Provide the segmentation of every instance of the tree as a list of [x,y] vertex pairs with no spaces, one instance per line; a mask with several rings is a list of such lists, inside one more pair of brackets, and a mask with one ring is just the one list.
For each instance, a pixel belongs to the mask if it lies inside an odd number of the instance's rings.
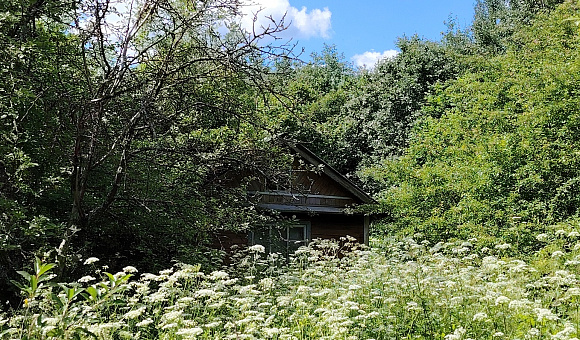
[[389,215],[388,231],[411,233],[420,232],[432,241],[454,238],[480,237],[484,239],[500,237],[525,251],[533,250],[537,243],[533,234],[544,225],[577,219],[579,213],[577,204],[579,159],[577,141],[579,137],[578,86],[578,31],[569,18],[578,16],[578,6],[568,2],[551,12],[539,15],[529,27],[523,27],[512,35],[513,43],[505,53],[486,60],[477,57],[480,66],[465,74],[445,88],[440,88],[429,98],[424,110],[430,114],[416,124],[409,147],[399,160],[384,159],[381,165],[367,170],[383,187],[381,194],[384,212]]
[[273,45],[275,35],[286,28],[284,23],[272,21],[270,26],[247,32],[236,23],[242,4],[238,1],[213,0],[203,1],[155,0],[116,2],[105,0],[32,2],[23,6],[19,1],[3,3],[5,16],[0,19],[0,32],[3,43],[10,47],[0,52],[7,81],[2,82],[1,105],[8,110],[3,117],[0,172],[3,205],[10,213],[3,216],[3,235],[8,242],[3,249],[16,259],[20,235],[35,222],[42,233],[53,231],[49,240],[38,240],[28,251],[56,248],[61,271],[71,262],[69,246],[82,255],[108,256],[120,259],[140,255],[152,263],[193,252],[208,230],[234,224],[244,224],[246,214],[234,201],[239,192],[220,183],[220,176],[226,169],[272,165],[274,159],[265,144],[258,145],[255,141],[263,138],[265,131],[255,111],[255,100],[261,96],[279,97],[271,84],[273,76],[270,66],[277,59],[289,58],[292,45]]
[[475,7],[475,13],[472,27],[473,35],[475,42],[482,52],[493,53],[501,53],[505,52],[511,37],[514,33],[523,26],[530,24],[537,13],[547,10],[551,10],[563,0],[545,0],[541,1],[525,0],[477,0]]

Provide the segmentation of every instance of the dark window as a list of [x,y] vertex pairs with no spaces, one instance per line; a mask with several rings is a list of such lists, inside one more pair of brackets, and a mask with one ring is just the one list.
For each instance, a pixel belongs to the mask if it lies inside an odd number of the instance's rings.
[[252,231],[249,238],[251,245],[259,244],[263,245],[268,253],[279,253],[287,257],[290,254],[297,250],[301,246],[307,245],[310,240],[310,222],[298,222],[287,226],[266,226]]

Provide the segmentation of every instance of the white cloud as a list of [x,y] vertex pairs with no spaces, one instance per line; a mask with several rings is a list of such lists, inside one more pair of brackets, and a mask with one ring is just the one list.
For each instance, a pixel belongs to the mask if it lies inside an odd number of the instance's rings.
[[253,18],[257,13],[257,18],[256,27],[272,25],[269,16],[277,21],[281,20],[285,15],[284,22],[290,26],[286,34],[299,38],[305,38],[316,37],[329,38],[331,30],[331,12],[328,8],[308,10],[306,7],[298,8],[291,6],[289,0],[246,0],[246,5],[242,8],[243,16],[241,23],[244,28],[250,31],[252,30]]
[[381,53],[374,51],[368,51],[361,54],[355,54],[352,58],[356,66],[361,67],[369,68],[373,68],[378,61],[382,59],[389,58],[394,58],[399,52],[395,50],[387,50]]

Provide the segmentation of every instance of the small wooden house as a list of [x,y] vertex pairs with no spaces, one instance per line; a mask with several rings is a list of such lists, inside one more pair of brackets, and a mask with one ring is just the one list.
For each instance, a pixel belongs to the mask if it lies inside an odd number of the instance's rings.
[[363,204],[375,203],[373,199],[347,178],[334,169],[303,145],[288,143],[288,147],[294,155],[294,161],[291,171],[291,186],[272,188],[257,180],[249,185],[248,192],[260,209],[277,213],[286,218],[284,223],[259,226],[246,235],[227,233],[220,235],[219,244],[224,248],[237,244],[253,245],[258,244],[265,245],[267,252],[278,252],[287,254],[314,239],[332,239],[339,240],[347,235],[356,238],[358,242],[368,244],[370,217],[360,213],[353,212],[353,207]]

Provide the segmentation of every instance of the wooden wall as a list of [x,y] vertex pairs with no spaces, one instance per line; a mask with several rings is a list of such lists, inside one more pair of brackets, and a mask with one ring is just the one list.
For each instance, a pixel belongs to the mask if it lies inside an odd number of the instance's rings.
[[358,215],[319,215],[310,217],[311,227],[311,235],[312,239],[320,238],[323,239],[332,239],[339,240],[347,235],[354,237],[360,243],[364,243],[364,216]]
[[[295,215],[297,220],[310,222],[311,229],[311,239],[326,239],[339,241],[341,237],[350,236],[356,238],[359,243],[363,243],[365,239],[364,236],[364,216],[358,215],[317,215],[313,216],[303,215]],[[213,248],[229,251],[232,245],[244,246],[248,245],[248,233],[238,233],[225,231],[215,236],[212,246]]]
[[313,197],[305,194],[293,194],[295,195],[280,193],[265,193],[260,195],[259,199],[259,203],[270,204],[279,204],[299,206],[326,207],[338,207],[342,208],[359,203],[351,197],[329,196],[331,197],[317,196]]

